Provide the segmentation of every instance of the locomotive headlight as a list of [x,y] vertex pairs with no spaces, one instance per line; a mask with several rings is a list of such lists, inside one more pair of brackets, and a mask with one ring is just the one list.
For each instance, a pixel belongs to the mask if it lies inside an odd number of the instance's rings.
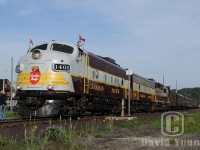
[[46,105],[51,104],[53,104],[54,100],[46,100],[45,103]]
[[34,50],[32,53],[32,58],[35,59],[39,59],[41,56],[41,52],[38,50]]
[[17,73],[19,73],[23,71],[24,65],[22,64],[20,64],[16,66],[15,71]]
[[53,90],[54,86],[52,85],[48,85],[47,88],[49,90]]
[[50,100],[47,102],[52,103],[53,103],[53,100]]

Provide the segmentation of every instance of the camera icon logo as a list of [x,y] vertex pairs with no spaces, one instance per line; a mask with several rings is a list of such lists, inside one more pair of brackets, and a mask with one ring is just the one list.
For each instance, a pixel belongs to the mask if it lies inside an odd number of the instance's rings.
[[161,133],[167,136],[179,136],[183,134],[184,132],[184,115],[182,113],[178,112],[170,111],[172,112],[167,112],[162,114],[161,119]]

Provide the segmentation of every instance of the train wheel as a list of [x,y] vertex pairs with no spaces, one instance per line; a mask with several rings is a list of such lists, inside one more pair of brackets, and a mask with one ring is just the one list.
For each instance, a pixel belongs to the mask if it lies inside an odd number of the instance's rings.
[[120,115],[121,113],[122,105],[120,101],[117,101],[117,104],[113,106],[112,110],[112,114]]
[[137,108],[136,103],[132,102],[134,103],[131,103],[131,114],[132,114],[136,113],[136,108],[137,110],[136,106]]

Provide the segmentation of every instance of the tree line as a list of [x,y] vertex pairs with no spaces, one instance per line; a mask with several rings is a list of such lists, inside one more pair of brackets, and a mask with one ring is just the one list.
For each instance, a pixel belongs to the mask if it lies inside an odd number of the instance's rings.
[[182,94],[184,96],[193,100],[197,100],[200,101],[200,87],[197,87],[193,88],[185,88],[178,90],[178,94]]

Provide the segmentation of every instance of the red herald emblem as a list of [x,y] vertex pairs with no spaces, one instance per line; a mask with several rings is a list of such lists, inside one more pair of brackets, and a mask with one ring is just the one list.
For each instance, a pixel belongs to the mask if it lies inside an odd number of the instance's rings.
[[33,66],[32,69],[33,72],[30,72],[30,82],[33,84],[37,84],[39,82],[40,78],[40,74],[39,67],[37,66]]
[[30,82],[33,84],[37,84],[39,82],[40,78],[40,72],[31,72],[30,75]]

